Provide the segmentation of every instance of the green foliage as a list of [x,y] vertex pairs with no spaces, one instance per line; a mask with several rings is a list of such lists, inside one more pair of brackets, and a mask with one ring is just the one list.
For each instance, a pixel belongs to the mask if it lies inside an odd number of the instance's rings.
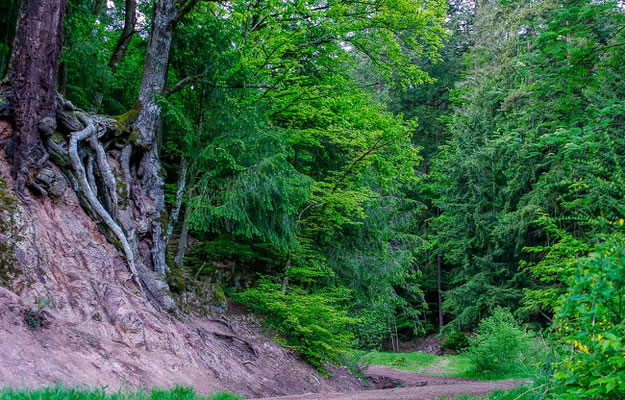
[[350,299],[346,290],[326,288],[313,291],[307,291],[297,288],[290,289],[287,293],[282,293],[280,284],[274,283],[263,277],[255,287],[247,290],[235,296],[235,299],[247,305],[253,310],[267,316],[267,322],[279,335],[278,341],[285,346],[299,351],[304,358],[323,373],[325,362],[339,362],[341,356],[349,347],[352,341],[351,326],[356,320],[347,316],[344,310],[344,304]]
[[380,320],[378,313],[370,309],[364,309],[358,316],[357,321],[354,327],[354,334],[355,338],[354,347],[358,349],[369,349],[380,350],[384,341],[388,338],[389,332],[388,324],[384,321]]
[[470,345],[469,339],[465,333],[457,331],[450,334],[442,341],[441,346],[443,348],[455,351],[456,352],[461,352],[466,350]]
[[219,392],[207,397],[197,395],[192,388],[178,387],[170,390],[166,390],[155,388],[149,391],[140,391],[132,393],[121,391],[114,393],[108,394],[103,390],[91,390],[67,388],[63,386],[57,386],[44,389],[27,390],[6,388],[0,390],[0,400],[241,400],[242,397],[224,392]]
[[552,389],[554,396],[564,399],[617,399],[625,396],[625,311],[625,240],[621,234],[616,234],[597,247],[591,255],[582,259],[577,263],[574,274],[559,306],[554,327],[558,340],[565,344],[565,353],[562,360],[556,364]]
[[532,346],[532,338],[519,324],[508,309],[497,308],[492,316],[480,321],[474,335],[470,340],[468,354],[478,374],[497,373],[504,374],[518,371],[531,361],[531,353],[537,349]]

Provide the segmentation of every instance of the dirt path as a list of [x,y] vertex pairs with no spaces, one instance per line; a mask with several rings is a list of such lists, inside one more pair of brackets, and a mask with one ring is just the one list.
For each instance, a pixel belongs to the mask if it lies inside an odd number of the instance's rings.
[[[485,395],[497,390],[510,390],[524,382],[521,381],[510,380],[498,381],[481,381],[462,378],[455,378],[431,376],[405,371],[392,369],[376,365],[372,365],[367,369],[366,374],[377,387],[388,387],[384,389],[363,391],[347,393],[323,393],[276,397],[271,400],[432,400],[446,396],[453,397],[466,394],[475,395]],[[389,388],[394,386],[396,382],[400,382],[404,386],[400,388]]]

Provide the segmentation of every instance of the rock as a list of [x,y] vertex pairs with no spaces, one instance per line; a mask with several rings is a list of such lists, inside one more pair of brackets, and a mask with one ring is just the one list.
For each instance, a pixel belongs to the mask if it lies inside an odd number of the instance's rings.
[[52,168],[47,167],[38,172],[36,179],[36,183],[40,185],[48,194],[54,197],[61,197],[67,188],[68,186],[67,182],[64,176],[58,171]]

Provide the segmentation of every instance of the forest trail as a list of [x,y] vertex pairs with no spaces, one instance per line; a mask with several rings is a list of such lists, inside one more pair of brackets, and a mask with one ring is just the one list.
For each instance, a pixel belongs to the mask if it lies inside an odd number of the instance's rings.
[[[460,395],[485,395],[497,390],[511,390],[524,382],[519,380],[483,381],[462,378],[430,376],[417,373],[393,369],[377,365],[371,365],[364,374],[377,386],[386,384],[392,384],[399,381],[403,387],[397,388],[390,388],[391,386],[381,386],[390,387],[385,389],[361,391],[346,393],[318,393],[278,397],[270,398],[274,400],[433,400],[443,397],[454,397]],[[258,400],[269,400],[269,398]]]

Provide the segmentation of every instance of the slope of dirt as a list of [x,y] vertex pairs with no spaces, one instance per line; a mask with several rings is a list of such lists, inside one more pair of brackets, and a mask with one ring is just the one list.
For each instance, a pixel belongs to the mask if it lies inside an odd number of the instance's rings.
[[[85,214],[72,190],[66,188],[60,198],[30,197],[12,207],[11,213],[15,218],[8,232],[0,232],[0,244],[8,243],[10,238],[18,238],[10,265],[0,256],[0,278],[7,276],[11,270],[19,272],[12,280],[0,279],[0,312],[0,385],[35,387],[57,382],[73,385],[104,386],[109,389],[161,386],[166,387],[178,384],[193,386],[201,395],[224,389],[251,397],[270,396],[312,392],[334,392],[363,388],[355,378],[342,369],[333,379],[325,380],[314,370],[299,360],[296,354],[277,345],[263,335],[254,319],[243,316],[212,318],[188,317],[182,321],[155,309],[132,282],[123,258],[98,230],[96,224]],[[15,197],[8,167],[0,148],[0,176],[9,195]],[[9,219],[5,212],[0,218]]]
[[328,393],[320,394],[316,393],[278,397],[271,398],[273,400],[434,400],[440,397],[453,397],[461,395],[485,395],[497,390],[510,390],[523,383],[522,381],[511,380],[497,381],[481,381],[462,378],[455,378],[431,376],[405,371],[397,370],[376,365],[370,365],[364,373],[375,383],[385,382],[403,386],[399,388],[392,388],[393,386],[378,390],[373,390],[345,393]]
[[[497,390],[510,390],[519,385],[512,381],[478,381],[465,383],[416,387],[408,387],[392,389],[375,390],[345,393],[318,393],[277,397],[271,398],[273,400],[435,400],[441,397],[454,397],[462,395],[486,395]],[[269,400],[269,398],[261,400]]]

